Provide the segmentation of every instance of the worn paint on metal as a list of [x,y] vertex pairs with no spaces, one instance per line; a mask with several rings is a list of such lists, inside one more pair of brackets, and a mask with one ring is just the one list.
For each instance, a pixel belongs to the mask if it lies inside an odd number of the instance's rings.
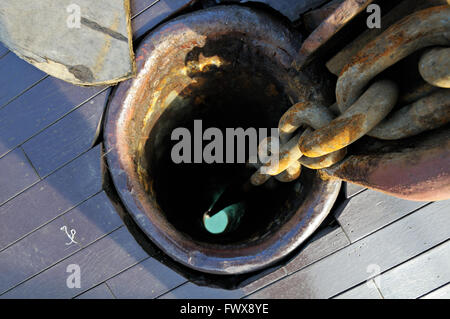
[[336,86],[336,98],[338,103],[339,109],[343,112],[351,106],[360,96],[365,86],[377,75],[395,63],[399,61],[413,52],[422,48],[433,45],[450,45],[450,6],[443,5],[419,11],[403,19],[389,28],[360,51],[342,71]]
[[436,92],[413,103],[398,110],[384,120],[373,129],[367,135],[381,139],[388,140],[392,140],[399,139],[416,135],[425,131],[435,129],[444,125],[450,121],[450,90],[441,89]]
[[347,154],[347,150],[348,149],[344,148],[326,155],[314,158],[312,158],[304,156],[302,157],[298,160],[300,164],[308,168],[313,169],[320,169],[327,168],[337,163],[343,159],[346,155]]
[[329,16],[320,24],[318,28],[314,30],[304,42],[295,61],[294,67],[299,70],[305,66],[313,57],[315,52],[325,43],[370,4],[373,0],[346,0]]
[[408,200],[423,201],[433,201],[449,199],[450,195],[450,128],[446,127],[438,132],[432,132],[418,138],[411,138],[406,141],[384,141],[368,152],[350,156],[339,163],[322,171],[330,176],[337,178]]
[[382,121],[391,110],[397,101],[398,93],[397,85],[393,81],[384,80],[373,83],[367,90],[345,113],[332,121],[327,126],[315,131],[310,134],[302,136],[299,141],[299,146],[300,150],[305,156],[312,157],[319,157],[341,149],[353,143],[375,127],[381,121]]
[[[158,125],[159,131],[165,129],[170,121],[177,120],[171,116],[169,121],[159,121],[170,108],[182,108],[188,105],[196,106],[202,96],[192,96],[190,88],[209,84],[207,75],[215,73],[219,76],[221,69],[229,67],[213,57],[219,52],[243,53],[242,45],[253,50],[246,51],[249,57],[263,56],[274,63],[257,66],[267,68],[268,73],[285,83],[284,91],[296,102],[311,94],[320,97],[330,86],[315,85],[306,74],[293,76],[289,71],[292,62],[300,46],[299,38],[282,23],[272,18],[264,12],[237,6],[220,6],[182,16],[159,27],[143,40],[136,52],[138,76],[119,85],[114,92],[106,115],[104,135],[107,161],[115,187],[128,211],[141,229],[155,244],[176,261],[198,271],[217,274],[237,274],[251,272],[271,265],[291,252],[314,232],[328,214],[337,196],[341,181],[334,179],[322,178],[320,174],[310,171],[299,178],[308,179],[308,183],[303,183],[295,199],[286,203],[287,210],[292,210],[292,217],[263,235],[250,238],[247,243],[221,245],[193,240],[169,222],[157,199],[154,172],[149,167],[147,152],[151,151],[156,162],[161,151],[158,147],[149,149],[149,134]],[[240,44],[234,51],[212,40],[226,36],[230,37]],[[269,85],[267,92],[271,94],[275,92]],[[249,76],[248,83],[250,87],[254,78]],[[233,61],[234,55],[223,59]],[[197,75],[190,74],[193,69]],[[299,196],[305,196],[300,202]],[[319,73],[314,78],[321,78]]]
[[437,48],[429,51],[424,54],[421,58],[419,62],[419,71],[422,76],[424,80],[431,84],[431,85],[443,88],[450,88],[450,48]]

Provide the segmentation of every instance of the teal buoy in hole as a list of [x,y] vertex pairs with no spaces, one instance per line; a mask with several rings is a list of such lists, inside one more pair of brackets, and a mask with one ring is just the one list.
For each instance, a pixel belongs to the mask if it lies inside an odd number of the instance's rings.
[[212,203],[207,211],[203,214],[203,225],[208,232],[212,234],[224,234],[235,230],[239,225],[241,219],[245,213],[248,200],[250,200],[256,195],[255,188],[250,182],[250,177],[253,172],[253,170],[247,167],[246,168],[242,175],[235,178],[235,180],[230,184],[214,194]]
[[204,214],[203,219],[203,223],[205,228],[209,233],[218,235],[234,231],[239,226],[241,218],[245,213],[246,205],[244,201],[228,206],[221,210],[217,213],[211,216],[207,213]]

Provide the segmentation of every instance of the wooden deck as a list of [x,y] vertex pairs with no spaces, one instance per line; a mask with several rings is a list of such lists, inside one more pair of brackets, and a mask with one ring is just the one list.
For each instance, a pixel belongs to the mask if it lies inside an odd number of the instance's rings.
[[[240,289],[234,290],[200,287],[190,282],[149,255],[138,245],[123,223],[103,189],[100,161],[101,145],[93,146],[98,126],[110,89],[106,87],[84,88],[74,86],[48,76],[18,58],[0,45],[0,298],[450,298],[450,200],[433,203],[406,201],[351,185],[344,185],[346,198],[338,203],[332,213],[335,223],[320,230],[289,263]],[[134,0],[133,5],[133,29],[135,40],[185,4],[185,0],[150,1]],[[66,267],[75,263],[81,267],[81,288],[68,288],[66,282],[68,275]],[[62,229],[63,225],[69,230],[76,229],[75,243],[67,244],[70,240]]]

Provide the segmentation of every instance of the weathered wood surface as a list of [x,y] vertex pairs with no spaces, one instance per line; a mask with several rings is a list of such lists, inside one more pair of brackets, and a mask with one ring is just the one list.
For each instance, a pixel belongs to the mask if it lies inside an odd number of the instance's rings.
[[[38,298],[42,299],[51,298],[72,298],[103,282],[111,277],[148,257],[148,256],[135,241],[126,228],[122,227],[103,238],[52,267],[39,274],[4,294],[0,298],[4,299],[15,298]],[[73,264],[79,265],[82,270],[81,275],[83,279],[81,288],[69,289],[66,284],[67,276],[66,267]]]
[[148,299],[155,298],[177,287],[186,282],[186,279],[181,276],[177,273],[152,258],[146,260],[116,276],[110,279],[106,282],[115,296],[120,299]]
[[336,218],[352,242],[354,242],[387,225],[398,219],[427,204],[427,202],[421,202],[409,201],[397,198],[378,192],[371,190],[367,190],[344,202],[335,212]]
[[330,298],[375,276],[372,265],[376,266],[381,273],[390,269],[407,260],[412,258],[450,238],[450,229],[448,225],[450,218],[448,212],[450,208],[450,200],[431,204],[413,214],[408,216],[341,250],[253,294],[249,298]]
[[418,298],[425,294],[450,282],[450,241],[446,242],[395,268],[375,278],[375,282],[379,282],[379,289],[385,299],[399,298],[404,299]]
[[[381,257],[383,274],[420,258],[448,239],[448,222],[445,218],[450,208],[438,202],[406,213],[403,205],[389,206],[390,197],[384,197],[386,210],[392,209],[393,220],[381,212],[382,223],[373,228],[364,228],[365,237],[349,245],[345,227],[327,227],[317,234],[281,268],[268,270],[261,278],[236,291],[200,287],[190,283],[143,252],[123,225],[103,193],[99,161],[100,153],[99,146],[89,151],[88,141],[94,138],[94,118],[98,119],[102,100],[108,95],[104,88],[92,90],[65,84],[58,80],[50,81],[44,74],[17,58],[9,60],[17,68],[9,68],[1,62],[14,53],[4,55],[0,44],[0,68],[5,67],[0,73],[0,97],[6,101],[0,108],[0,182],[5,175],[8,184],[0,183],[0,197],[6,200],[0,207],[0,291],[8,291],[1,298],[13,297],[26,298],[81,298],[175,298],[202,298],[211,297],[232,298],[251,297],[263,293],[272,298],[309,296],[308,292],[313,290],[315,296],[356,297],[369,297],[375,292],[366,288],[365,281],[371,274],[366,272],[367,263],[377,263]],[[157,8],[169,7],[175,2],[168,0],[156,7],[155,0],[136,0],[131,2],[133,20],[141,17],[136,25],[143,35],[155,24],[153,17],[161,15]],[[82,288],[69,290],[66,285],[67,276],[66,267],[72,263],[80,264],[82,271]],[[77,231],[75,238],[81,243],[64,251],[68,239],[58,227],[60,222]],[[375,216],[362,212],[361,207],[370,212],[372,203],[353,206],[355,213],[361,215],[357,222],[364,226]],[[450,286],[443,283],[435,291],[423,293],[423,298],[449,298]],[[65,109],[49,120],[40,114],[60,104]],[[364,194],[350,186],[346,195],[353,200]],[[297,289],[291,289],[273,290],[281,282],[289,282]],[[40,181],[38,175],[24,176],[33,169],[32,164],[43,169],[36,170],[44,179]],[[304,273],[313,269],[322,280],[305,277]],[[429,269],[435,264],[423,263],[424,274],[437,274]],[[20,153],[23,146],[26,156],[17,162],[13,156]],[[27,118],[26,111],[38,110]],[[86,132],[77,132],[77,126],[85,128]],[[2,130],[5,123],[9,123],[9,130]],[[39,254],[34,255],[34,248],[38,248]],[[395,208],[404,208],[399,214]],[[430,208],[440,209],[440,214]],[[349,272],[355,272],[356,279]],[[31,125],[36,118],[36,126]]]
[[110,89],[108,89],[89,100],[79,107],[45,130],[35,136],[23,144],[23,149],[41,177],[46,176],[72,159],[86,151],[91,147],[97,131],[99,123],[106,106],[110,91]]
[[100,153],[100,147],[98,146],[54,173],[47,178],[35,184],[0,207],[0,250],[12,244],[17,240],[35,230],[49,221],[62,214],[70,209],[75,207],[91,196],[101,191],[102,185],[100,163],[99,159]]
[[75,3],[71,0],[61,0],[56,2],[52,0],[31,1],[25,0],[2,0],[0,4],[0,39],[7,47],[19,56],[43,71],[55,77],[71,83],[83,85],[98,85],[113,84],[129,78],[135,74],[135,69],[130,20],[129,0],[79,0]]
[[228,290],[217,288],[206,287],[198,286],[192,283],[188,282],[177,288],[159,297],[159,299],[237,299],[243,297],[244,293],[240,290]]
[[30,164],[21,148],[17,148],[0,159],[0,205],[15,195],[20,193],[28,187],[40,180],[34,169]]
[[433,291],[428,294],[427,294],[420,298],[423,299],[450,299],[450,283]]
[[376,286],[374,281],[372,279],[365,282],[333,298],[334,299],[382,299],[382,295],[380,294],[379,290]]
[[0,109],[10,102],[16,97],[28,89],[38,81],[44,78],[46,74],[18,57],[10,52],[0,59]]
[[52,77],[47,77],[0,110],[0,157],[17,146],[23,143],[42,130],[82,104],[104,88],[102,87],[77,87]]
[[344,190],[346,198],[349,198],[356,195],[365,190],[367,189],[359,185],[347,182],[344,182]]
[[99,285],[84,293],[76,297],[75,299],[115,299],[115,297],[111,292],[107,285],[105,283],[100,285]]
[[[0,294],[10,289],[55,263],[70,255],[123,225],[121,220],[106,195],[102,192],[44,226],[35,231],[15,244],[0,252]],[[74,238],[77,244],[65,245],[70,241],[61,227],[66,226],[68,230],[75,229],[76,233]]]

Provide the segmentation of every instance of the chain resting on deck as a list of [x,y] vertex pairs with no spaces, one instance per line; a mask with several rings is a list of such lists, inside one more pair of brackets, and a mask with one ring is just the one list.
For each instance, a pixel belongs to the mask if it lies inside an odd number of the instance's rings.
[[[279,158],[259,167],[251,178],[252,185],[261,185],[274,176],[280,181],[287,182],[296,180],[300,175],[302,165],[312,169],[322,169],[331,167],[345,158],[347,154],[346,147],[366,135],[382,140],[395,140],[413,136],[423,132],[441,127],[450,122],[450,48],[446,47],[450,45],[450,6],[444,5],[421,10],[406,17],[393,25],[358,52],[340,74],[336,87],[336,95],[337,103],[330,107],[311,101],[301,101],[293,105],[280,119],[279,126],[280,153],[270,155]],[[436,88],[399,109],[392,111],[399,102],[399,90],[397,84],[387,79],[378,79],[370,84],[375,77],[388,68],[411,54],[425,47],[431,47],[422,54],[418,67],[420,74],[426,83]]]

